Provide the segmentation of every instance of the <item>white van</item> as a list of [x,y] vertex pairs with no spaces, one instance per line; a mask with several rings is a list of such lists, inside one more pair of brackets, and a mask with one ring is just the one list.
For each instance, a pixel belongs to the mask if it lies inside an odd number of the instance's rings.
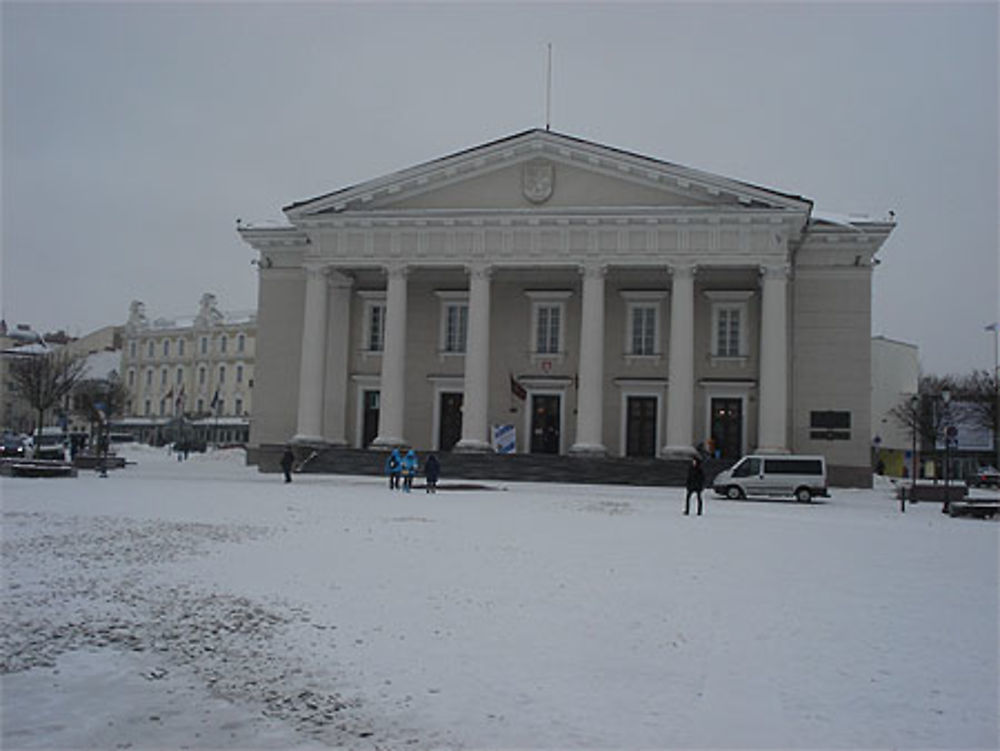
[[825,456],[785,455],[749,455],[744,457],[731,468],[718,474],[712,483],[714,492],[734,500],[751,496],[793,496],[800,502],[809,502],[813,496],[828,497]]

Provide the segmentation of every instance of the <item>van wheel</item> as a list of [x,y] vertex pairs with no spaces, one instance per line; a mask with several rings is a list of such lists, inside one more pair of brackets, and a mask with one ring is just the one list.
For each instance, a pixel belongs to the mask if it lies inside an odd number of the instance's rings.
[[733,500],[738,500],[743,498],[743,494],[740,488],[736,485],[727,487],[726,495],[728,499]]
[[798,502],[807,503],[811,501],[811,492],[807,487],[802,487],[797,490],[795,496]]

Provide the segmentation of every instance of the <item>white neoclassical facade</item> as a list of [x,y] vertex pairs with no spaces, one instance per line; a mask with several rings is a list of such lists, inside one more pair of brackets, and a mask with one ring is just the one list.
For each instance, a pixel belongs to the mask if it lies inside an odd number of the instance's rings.
[[424,450],[489,451],[493,426],[513,426],[517,452],[629,456],[678,456],[703,443],[730,458],[749,451],[821,453],[844,479],[869,477],[871,276],[876,254],[895,225],[888,221],[819,217],[810,200],[544,130],[531,130],[284,208],[287,227],[239,226],[240,236],[259,252],[257,381],[250,444],[260,447],[287,442],[360,447],[411,445]]

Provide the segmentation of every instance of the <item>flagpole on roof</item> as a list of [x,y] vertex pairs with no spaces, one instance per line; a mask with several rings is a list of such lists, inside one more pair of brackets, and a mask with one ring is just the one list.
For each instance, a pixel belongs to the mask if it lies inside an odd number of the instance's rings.
[[551,119],[551,85],[552,63],[552,45],[550,41],[547,45],[547,69],[546,92],[546,123],[545,127],[546,131],[550,131]]

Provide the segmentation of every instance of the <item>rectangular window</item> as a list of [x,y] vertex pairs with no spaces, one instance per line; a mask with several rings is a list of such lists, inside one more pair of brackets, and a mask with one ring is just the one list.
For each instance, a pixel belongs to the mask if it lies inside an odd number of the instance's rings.
[[155,344],[153,340],[149,340],[147,347],[147,356],[150,358],[154,357],[154,348]]
[[207,354],[208,348],[208,337],[202,337],[200,341],[201,350],[201,354]]
[[129,341],[129,353],[130,359],[136,359],[136,341]]
[[535,351],[539,354],[558,354],[560,345],[561,318],[562,308],[560,304],[539,304],[536,308],[536,342]]
[[810,416],[810,438],[814,440],[851,440],[851,413],[847,411],[811,411]]
[[198,398],[196,405],[197,413],[202,414],[204,411],[204,401],[202,398]]
[[219,365],[219,375],[218,379],[220,384],[225,383],[225,378],[226,372],[225,365]]
[[386,305],[378,303],[372,303],[369,307],[368,322],[367,349],[371,352],[379,352],[383,351],[384,345],[385,319]]
[[243,383],[243,365],[236,365],[236,383]]
[[460,353],[466,351],[466,345],[468,322],[468,304],[450,303],[446,305],[445,336],[444,348],[445,352]]
[[741,310],[737,307],[721,307],[717,309],[716,341],[715,354],[720,357],[738,357],[742,355],[740,347],[740,340]]
[[166,386],[168,379],[168,371],[166,367],[161,370],[161,387]]
[[179,386],[183,381],[183,368],[178,366],[176,373],[176,382]]
[[237,416],[241,416],[243,412],[243,404],[242,399],[236,397],[235,402],[235,413]]
[[170,345],[170,340],[163,340],[163,357],[169,357]]
[[631,310],[631,355],[655,355],[656,319],[656,308],[652,306],[633,306]]
[[199,384],[204,386],[206,379],[206,370],[204,366],[199,369]]
[[223,354],[227,351],[227,346],[228,340],[226,336],[222,336],[220,340],[220,350]]
[[128,375],[128,387],[133,388],[135,384],[135,370],[129,370]]
[[144,403],[144,416],[151,416],[151,401],[147,399]]
[[151,387],[152,381],[153,370],[151,368],[146,370],[146,384],[145,382],[146,387]]
[[185,342],[183,339],[178,339],[177,346],[178,356],[182,357],[184,356]]
[[239,334],[237,341],[237,348],[238,352],[243,352],[245,348],[245,335]]

